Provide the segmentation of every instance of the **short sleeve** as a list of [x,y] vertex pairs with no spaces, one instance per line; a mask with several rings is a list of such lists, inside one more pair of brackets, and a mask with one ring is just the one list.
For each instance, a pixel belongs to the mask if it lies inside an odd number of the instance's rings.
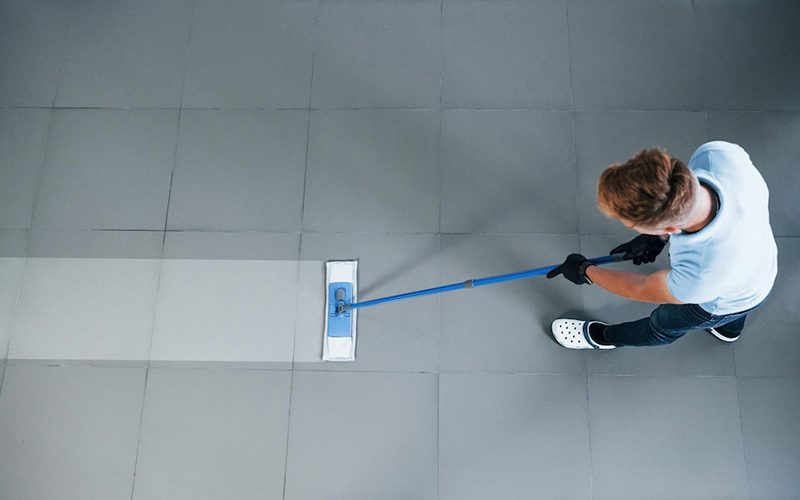
[[673,263],[667,278],[667,285],[670,292],[674,297],[682,302],[689,304],[701,304],[709,302],[717,298],[717,295],[713,289],[714,282],[695,264],[690,262]]

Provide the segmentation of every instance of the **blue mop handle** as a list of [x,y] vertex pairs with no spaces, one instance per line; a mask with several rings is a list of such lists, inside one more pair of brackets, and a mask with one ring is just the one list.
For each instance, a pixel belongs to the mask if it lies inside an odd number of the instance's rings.
[[[556,265],[533,269],[525,271],[477,279],[473,279],[458,283],[401,294],[376,299],[367,301],[349,304],[345,304],[340,313],[348,310],[374,306],[379,304],[407,299],[415,297],[436,294],[462,289],[466,289],[503,282],[528,278],[547,274],[547,273],[559,266]],[[616,254],[588,259],[594,264],[599,265],[622,261],[622,254]]]

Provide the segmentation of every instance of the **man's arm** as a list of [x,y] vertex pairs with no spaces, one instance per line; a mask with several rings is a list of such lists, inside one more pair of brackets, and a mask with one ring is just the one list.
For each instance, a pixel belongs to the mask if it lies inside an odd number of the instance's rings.
[[668,269],[663,270],[647,275],[610,270],[596,266],[591,266],[586,269],[586,274],[593,283],[623,298],[644,302],[663,304],[683,304],[670,293],[667,284]]

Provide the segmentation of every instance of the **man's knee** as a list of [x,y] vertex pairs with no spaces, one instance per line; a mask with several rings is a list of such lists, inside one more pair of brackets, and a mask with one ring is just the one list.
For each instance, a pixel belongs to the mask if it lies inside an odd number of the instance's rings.
[[660,328],[651,320],[648,326],[648,336],[652,342],[653,345],[661,345],[670,344],[682,336],[682,333],[673,332]]

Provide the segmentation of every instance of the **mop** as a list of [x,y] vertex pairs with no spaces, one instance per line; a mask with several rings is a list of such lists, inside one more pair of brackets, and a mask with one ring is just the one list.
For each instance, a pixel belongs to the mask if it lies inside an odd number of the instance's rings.
[[357,295],[357,261],[326,261],[326,308],[323,345],[323,361],[353,361],[355,357],[356,327],[357,311],[352,309],[345,311],[344,306],[355,302]]
[[[326,262],[326,309],[323,340],[323,361],[351,361],[355,360],[357,310],[385,303],[409,299],[415,297],[443,293],[463,289],[469,289],[487,285],[545,275],[558,266],[549,266],[520,272],[469,280],[448,285],[420,290],[357,303],[357,260]],[[622,261],[622,254],[617,254],[589,259],[593,264],[600,265]]]

